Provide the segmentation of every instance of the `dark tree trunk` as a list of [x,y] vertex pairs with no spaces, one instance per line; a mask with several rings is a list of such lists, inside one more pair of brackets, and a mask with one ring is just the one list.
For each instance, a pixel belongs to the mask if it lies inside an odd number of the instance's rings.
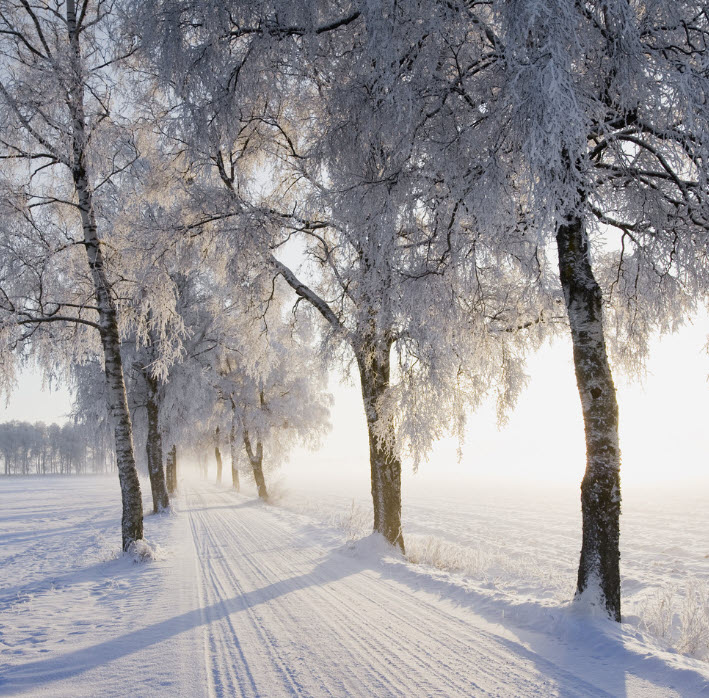
[[590,593],[598,596],[611,618],[621,622],[619,527],[621,506],[620,475],[620,454],[618,434],[618,409],[615,390],[606,350],[602,317],[602,294],[591,267],[588,240],[583,221],[576,216],[567,224],[559,226],[556,237],[558,250],[560,274],[571,330],[576,378],[582,406],[586,444],[586,469],[581,488],[583,536],[576,595]]
[[158,513],[169,507],[169,498],[166,486],[163,458],[162,443],[159,425],[159,389],[158,382],[148,369],[144,367],[142,371],[147,389],[147,416],[148,428],[146,446],[147,461],[153,501],[154,513]]
[[404,553],[405,549],[401,521],[401,464],[395,454],[394,434],[392,425],[385,426],[386,439],[377,436],[380,426],[379,403],[389,386],[390,374],[390,345],[384,342],[382,347],[366,346],[358,357],[362,393],[368,430],[370,451],[371,489],[374,513],[374,531],[383,535],[388,542],[397,547]]
[[237,428],[236,422],[237,418],[234,411],[232,414],[232,421],[230,433],[230,453],[231,459],[232,481],[233,487],[238,493],[240,490],[237,449],[237,442],[236,438]]
[[216,442],[215,449],[216,469],[217,467],[216,480],[217,484],[221,484],[222,478],[222,460],[221,453],[219,447],[219,427],[216,428],[215,436]]
[[245,429],[244,434],[244,443],[247,455],[251,464],[255,481],[257,486],[259,497],[263,500],[267,500],[268,496],[266,486],[263,470],[263,449],[261,440],[257,439],[256,452],[254,453],[252,449],[252,445],[247,431]]
[[177,467],[176,446],[173,445],[172,449],[168,452],[166,470],[167,489],[170,495],[174,495],[177,488]]

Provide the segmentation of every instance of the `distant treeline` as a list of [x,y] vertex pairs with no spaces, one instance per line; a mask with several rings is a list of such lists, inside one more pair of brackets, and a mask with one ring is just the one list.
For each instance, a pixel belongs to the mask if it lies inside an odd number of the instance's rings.
[[100,430],[92,429],[89,425],[68,423],[64,425],[12,421],[0,423],[0,458],[3,463],[2,473],[6,475],[106,473],[115,469],[115,457],[112,449]]

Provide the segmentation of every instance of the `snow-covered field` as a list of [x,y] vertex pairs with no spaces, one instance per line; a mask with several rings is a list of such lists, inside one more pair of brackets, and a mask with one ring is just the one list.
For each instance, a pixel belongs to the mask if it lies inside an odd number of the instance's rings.
[[432,487],[408,483],[405,490],[405,531],[411,564],[381,549],[371,537],[357,540],[369,527],[366,486],[339,488],[292,482],[281,487],[280,505],[273,508],[209,483],[184,482],[174,514],[146,517],[146,537],[157,550],[156,559],[138,563],[118,552],[119,494],[113,478],[0,478],[0,695],[93,696],[310,695],[709,696],[709,664],[705,663],[709,572],[709,498],[703,493],[625,491],[623,523],[623,626],[586,616],[566,604],[572,593],[579,540],[578,498],[574,490],[539,491],[487,486]]

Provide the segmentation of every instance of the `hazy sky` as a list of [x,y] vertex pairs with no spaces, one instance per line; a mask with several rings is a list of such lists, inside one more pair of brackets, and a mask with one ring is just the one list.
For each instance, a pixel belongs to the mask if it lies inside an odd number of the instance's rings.
[[[464,478],[506,479],[579,483],[585,466],[585,447],[580,405],[573,369],[570,341],[558,340],[551,346],[546,346],[529,361],[527,372],[531,379],[506,427],[498,431],[493,403],[489,404],[470,417],[461,462],[457,460],[457,441],[448,440],[438,444],[430,458],[409,481]],[[703,320],[655,343],[643,384],[629,382],[620,373],[615,376],[620,407],[622,463],[622,479],[627,484],[657,483],[662,481],[703,480],[708,484],[709,434],[707,419],[709,415],[709,358],[703,349],[709,333],[709,320]],[[315,454],[299,451],[286,468],[306,462],[308,471],[332,477],[337,470],[344,470],[360,478],[368,478],[368,445],[359,389],[332,384],[336,402],[333,415],[333,429],[320,451]]]
[[[569,341],[559,340],[544,348],[528,362],[529,384],[505,428],[497,430],[493,405],[487,405],[470,417],[461,463],[456,458],[457,443],[451,439],[438,444],[417,475],[412,475],[410,465],[405,468],[407,482],[467,479],[495,479],[579,483],[584,469],[583,429]],[[625,484],[650,484],[666,481],[703,480],[709,484],[709,382],[709,358],[703,349],[709,333],[709,320],[704,318],[655,344],[644,384],[630,383],[616,373],[621,422],[622,478]],[[334,395],[333,428],[316,454],[297,448],[286,467],[289,481],[317,478],[368,482],[368,445],[359,387],[342,385],[333,377],[330,388]],[[42,391],[41,379],[31,372],[24,375],[8,406],[0,407],[0,420],[59,421],[70,409],[70,395],[66,390]]]
[[52,422],[63,422],[71,408],[71,396],[68,390],[62,387],[50,391],[47,386],[43,386],[42,378],[37,371],[25,370],[19,377],[17,386],[7,403],[4,399],[0,400],[0,422],[16,420],[33,422],[37,421]]

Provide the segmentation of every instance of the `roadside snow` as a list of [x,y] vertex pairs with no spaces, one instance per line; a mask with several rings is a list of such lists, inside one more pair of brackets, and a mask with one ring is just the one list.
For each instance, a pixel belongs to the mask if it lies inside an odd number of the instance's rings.
[[[408,559],[424,567],[426,572],[446,577],[449,581],[507,597],[512,604],[528,601],[553,609],[566,605],[574,593],[581,540],[581,521],[578,488],[516,486],[508,483],[504,488],[487,483],[458,482],[454,487],[412,480],[404,489],[403,523]],[[621,563],[623,619],[626,630],[642,636],[661,650],[674,650],[698,659],[709,660],[709,493],[706,489],[626,488],[621,519]],[[286,479],[280,483],[279,506],[316,518],[342,530],[347,538],[358,539],[371,531],[371,498],[364,485],[341,488],[328,484],[290,482]]]
[[190,586],[194,576],[194,553],[182,542],[191,540],[183,517],[169,514],[145,517],[146,538],[152,545],[137,552],[148,560],[137,562],[135,555],[120,552],[120,494],[116,477],[34,477],[0,478],[0,695],[73,696],[122,696],[177,695],[184,687],[193,688],[189,695],[200,695],[207,681],[192,661],[184,673],[184,659],[198,642],[183,615],[194,608]]

